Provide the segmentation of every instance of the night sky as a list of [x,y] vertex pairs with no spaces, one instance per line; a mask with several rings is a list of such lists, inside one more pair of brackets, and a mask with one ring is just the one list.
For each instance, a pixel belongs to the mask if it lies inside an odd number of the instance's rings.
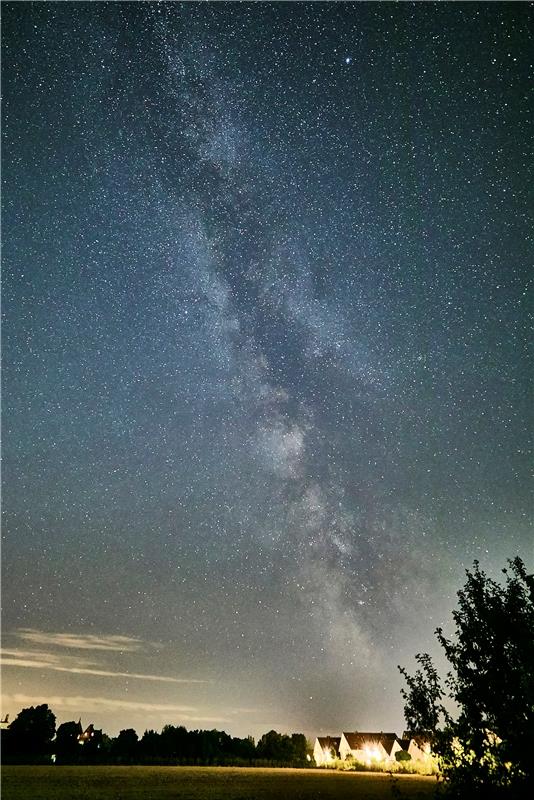
[[4,713],[47,701],[61,721],[81,718],[114,735],[123,726],[160,728],[165,722],[258,736],[270,728],[312,735],[358,729],[403,731],[398,662],[413,670],[415,652],[438,652],[432,631],[450,622],[456,592],[475,557],[492,576],[518,553],[533,568],[532,500],[527,483],[530,432],[528,324],[532,245],[531,6],[525,3],[232,3],[64,3],[3,3],[3,533]]

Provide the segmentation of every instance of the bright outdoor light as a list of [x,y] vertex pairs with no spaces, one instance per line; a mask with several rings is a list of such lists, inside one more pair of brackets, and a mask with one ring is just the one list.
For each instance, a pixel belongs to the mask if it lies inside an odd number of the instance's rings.
[[382,761],[382,754],[380,750],[377,745],[371,744],[366,744],[363,748],[366,760],[368,764],[374,761]]

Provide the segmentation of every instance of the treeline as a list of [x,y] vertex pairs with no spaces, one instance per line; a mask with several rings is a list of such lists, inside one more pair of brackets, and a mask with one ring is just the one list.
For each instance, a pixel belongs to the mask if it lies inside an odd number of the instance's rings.
[[272,730],[262,736],[256,744],[251,736],[241,739],[217,730],[188,730],[183,726],[165,725],[161,731],[145,730],[140,739],[135,729],[124,729],[115,737],[111,737],[90,725],[84,732],[79,722],[72,721],[63,723],[56,728],[56,717],[46,704],[22,710],[8,728],[2,731],[2,762],[24,764],[49,763],[53,761],[58,764],[121,764],[200,765],[275,766],[309,766],[311,749],[304,734],[285,735]]

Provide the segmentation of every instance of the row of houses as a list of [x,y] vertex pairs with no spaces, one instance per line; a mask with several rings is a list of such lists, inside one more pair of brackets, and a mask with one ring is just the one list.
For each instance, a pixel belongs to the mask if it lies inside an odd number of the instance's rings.
[[400,738],[395,733],[373,732],[343,732],[340,737],[333,737],[329,736],[316,738],[313,753],[315,761],[318,766],[324,766],[332,763],[337,759],[345,760],[351,758],[368,765],[381,762],[392,762],[399,759],[397,753],[405,752],[413,761],[424,761],[430,754],[430,744],[427,737],[415,734],[406,730]]

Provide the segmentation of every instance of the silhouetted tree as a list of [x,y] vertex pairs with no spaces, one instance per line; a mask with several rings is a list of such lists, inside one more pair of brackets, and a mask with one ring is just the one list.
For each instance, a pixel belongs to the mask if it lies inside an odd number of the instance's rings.
[[306,758],[309,748],[305,735],[300,733],[295,733],[291,735],[292,756],[291,761],[294,763],[306,762]]
[[233,738],[231,744],[231,751],[233,756],[237,759],[245,761],[250,761],[256,757],[256,749],[254,739],[250,736],[243,739],[237,738]]
[[428,654],[417,654],[415,657],[421,668],[416,670],[414,676],[410,676],[405,668],[398,666],[407,683],[409,690],[401,689],[401,693],[405,701],[404,713],[408,729],[414,734],[433,736],[438,729],[443,719],[449,720],[448,715],[441,701],[444,696],[439,677],[431,658]]
[[[72,721],[60,725],[50,748],[50,741],[55,725],[48,728],[46,735],[47,747],[37,747],[35,740],[36,723],[43,720],[43,712],[49,707],[41,706],[36,709],[24,709],[13,725],[14,733],[3,751],[4,762],[33,763],[49,759],[50,752],[54,752],[58,764],[107,764],[111,763],[188,764],[244,765],[263,760],[281,765],[305,766],[310,745],[303,734],[286,735],[271,731],[264,735],[256,747],[253,737],[242,738],[233,737],[221,730],[198,730],[188,731],[184,726],[165,725],[161,733],[146,729],[140,741],[134,729],[123,729],[113,740],[90,723],[82,733],[81,723]],[[2,731],[2,745],[10,734],[10,729]],[[33,745],[29,740],[28,730],[32,725]],[[8,748],[11,741],[16,748]],[[48,709],[53,724],[55,719]],[[44,718],[50,720],[45,713]]]
[[138,753],[138,736],[135,730],[130,728],[121,730],[116,738],[112,742],[112,757],[122,763],[127,762],[132,763],[136,760]]
[[165,725],[162,730],[161,735],[161,753],[164,758],[170,760],[189,760],[193,755],[186,728],[182,726]]
[[[459,607],[453,613],[456,630],[454,639],[447,639],[440,628],[436,632],[451,667],[446,683],[448,691],[442,689],[429,656],[417,656],[423,671],[418,670],[413,678],[400,668],[408,683],[408,692],[404,692],[407,724],[415,728],[434,727],[434,750],[438,754],[449,795],[460,798],[526,798],[531,796],[534,780],[534,576],[528,575],[520,558],[509,562],[504,586],[489,578],[475,561],[473,571],[467,571],[467,583],[458,593]],[[454,718],[447,713],[440,701],[445,695],[460,709]]]
[[49,761],[52,750],[52,742],[55,732],[55,716],[45,703],[39,706],[22,709],[4,733],[2,742],[3,748],[3,757],[5,761],[13,760],[22,763],[40,763]]
[[274,760],[282,760],[285,755],[282,735],[275,731],[272,730],[262,735],[262,736],[258,742],[257,747],[257,754],[259,758]]
[[257,754],[259,758],[287,764],[302,760],[300,757],[303,753],[303,760],[306,760],[306,738],[301,734],[295,734],[291,737],[272,730],[260,737],[257,747]]
[[56,734],[56,738],[53,744],[53,749],[56,756],[57,763],[70,764],[75,763],[79,760],[80,752],[80,746],[78,741],[78,737],[82,732],[82,728],[80,722],[69,721],[61,724],[58,728]]
[[80,760],[85,763],[91,764],[104,763],[109,759],[111,747],[111,741],[108,736],[104,735],[101,729],[96,729],[91,724],[88,728],[91,732],[90,736],[80,747]]
[[156,763],[162,759],[161,740],[161,735],[157,732],[153,730],[145,730],[145,731],[139,743],[139,753],[140,759],[144,762],[151,762]]

